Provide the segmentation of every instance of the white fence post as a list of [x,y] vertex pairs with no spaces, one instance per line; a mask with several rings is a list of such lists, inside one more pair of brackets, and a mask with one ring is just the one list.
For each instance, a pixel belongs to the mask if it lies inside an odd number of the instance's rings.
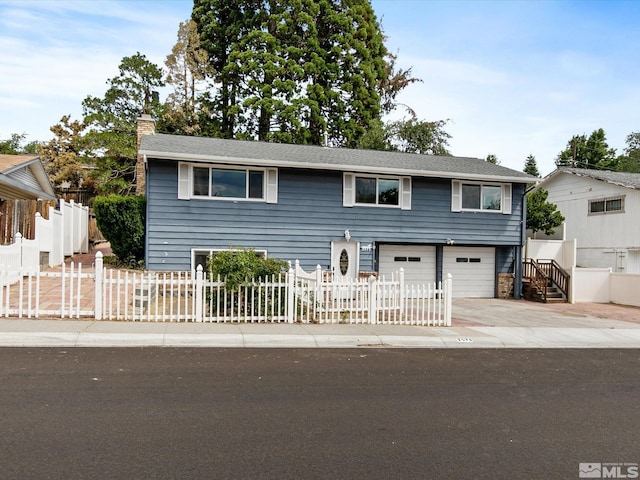
[[398,273],[399,291],[399,310],[400,318],[401,320],[405,312],[406,289],[405,280],[405,273],[403,268],[400,268]]
[[448,273],[447,278],[445,285],[445,326],[451,326],[452,312],[452,274]]
[[375,276],[371,275],[369,278],[369,324],[377,324],[377,281]]
[[19,255],[19,260],[18,265],[21,270],[23,269],[23,237],[21,233],[17,232],[14,239],[14,243],[18,245]]
[[323,276],[322,267],[318,264],[316,267],[315,292],[315,296],[314,301],[312,306],[312,310],[313,314],[320,313],[319,311],[324,303],[322,290]]
[[103,256],[102,252],[98,251],[95,257],[95,290],[94,294],[95,302],[94,309],[95,307],[95,313],[94,315],[96,320],[101,320],[103,316],[103,284],[104,280],[103,276],[104,272],[103,267]]
[[295,299],[295,273],[292,267],[287,273],[287,279],[286,296],[287,306],[286,317],[288,323],[294,323],[295,319],[294,305]]
[[198,265],[196,271],[196,276],[195,309],[195,322],[203,322],[203,294],[204,286],[203,273],[203,269],[202,265]]

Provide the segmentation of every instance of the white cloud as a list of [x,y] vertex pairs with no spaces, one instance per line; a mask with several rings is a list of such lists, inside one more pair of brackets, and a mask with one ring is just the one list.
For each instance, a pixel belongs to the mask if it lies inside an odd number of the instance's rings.
[[7,138],[13,133],[27,133],[30,140],[44,140],[51,137],[49,130],[64,114],[71,114],[74,119],[82,116],[81,101],[89,95],[101,96],[107,88],[106,81],[117,75],[121,59],[139,52],[146,55],[149,60],[161,66],[175,41],[179,22],[190,16],[191,4],[184,1],[167,1],[161,2],[76,0],[78,1],[40,1],[0,2],[0,113],[0,139]]

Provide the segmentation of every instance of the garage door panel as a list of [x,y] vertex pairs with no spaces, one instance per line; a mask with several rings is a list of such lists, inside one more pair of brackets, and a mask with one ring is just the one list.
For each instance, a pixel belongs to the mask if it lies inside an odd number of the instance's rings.
[[453,279],[453,297],[458,298],[464,297],[493,298],[495,290],[495,248],[491,247],[445,247],[443,253],[443,272],[444,276],[451,272]]
[[435,246],[397,245],[379,245],[379,272],[381,276],[389,277],[403,267],[405,278],[405,283],[410,284],[422,284],[435,282],[436,276]]

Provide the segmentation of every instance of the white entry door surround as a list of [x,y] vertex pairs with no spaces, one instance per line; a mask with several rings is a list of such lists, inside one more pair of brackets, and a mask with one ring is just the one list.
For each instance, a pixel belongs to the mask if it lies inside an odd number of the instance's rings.
[[359,242],[352,242],[340,241],[331,243],[331,267],[335,279],[355,279],[358,277],[359,267]]

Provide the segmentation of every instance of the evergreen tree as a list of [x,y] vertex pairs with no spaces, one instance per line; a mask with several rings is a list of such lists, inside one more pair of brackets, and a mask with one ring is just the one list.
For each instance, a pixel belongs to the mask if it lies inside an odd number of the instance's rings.
[[107,81],[109,87],[103,98],[88,96],[83,102],[84,122],[89,129],[85,136],[87,148],[94,152],[96,169],[93,173],[97,181],[97,189],[100,194],[114,193],[121,194],[131,193],[134,188],[137,139],[136,132],[137,120],[141,114],[146,113],[158,118],[162,116],[162,109],[156,89],[164,85],[162,70],[156,65],[148,61],[145,56],[139,53],[132,56],[123,58],[119,67],[119,75]]
[[50,128],[55,137],[40,148],[40,156],[53,186],[57,188],[64,182],[68,182],[70,187],[77,188],[82,186],[87,187],[84,165],[91,162],[86,151],[83,133],[86,127],[85,123],[78,121],[71,121],[68,114],[61,118],[60,122]]
[[202,47],[208,52],[211,68],[210,80],[214,88],[202,98],[209,101],[210,118],[204,128],[207,133],[227,138],[256,138],[262,140],[297,143],[322,144],[327,132],[329,143],[338,146],[355,147],[368,130],[375,128],[383,113],[393,108],[397,93],[412,81],[409,70],[395,70],[395,57],[387,53],[381,28],[368,0],[240,0],[233,2],[222,0],[195,0],[192,15],[200,33]]
[[195,22],[191,19],[179,24],[177,42],[166,59],[165,64],[167,71],[166,83],[172,86],[174,90],[167,98],[163,117],[159,119],[158,130],[170,133],[189,135],[198,134],[200,130],[199,115],[206,113],[202,109],[199,99],[200,95],[205,89],[204,80],[209,69],[207,52],[201,48],[200,39]]
[[523,171],[528,174],[536,177],[540,177],[540,175],[535,157],[531,154],[526,158],[524,169]]

